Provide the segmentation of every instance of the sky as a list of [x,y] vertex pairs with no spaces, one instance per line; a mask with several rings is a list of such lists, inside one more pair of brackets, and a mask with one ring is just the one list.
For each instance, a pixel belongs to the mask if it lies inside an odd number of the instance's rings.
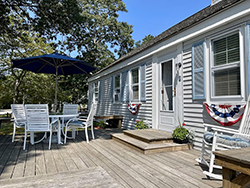
[[125,4],[128,11],[127,13],[120,12],[118,20],[121,21],[126,22],[131,25],[133,25],[133,32],[132,36],[135,41],[141,40],[146,36],[150,34],[156,36],[185,19],[203,9],[211,4],[211,0],[152,0],[123,0],[124,4]]
[[[152,0],[123,0],[123,1],[127,8],[128,12],[119,12],[118,21],[126,22],[131,25],[133,25],[133,30],[132,37],[136,42],[143,39],[146,36],[150,34],[156,36],[185,19],[203,9],[211,4],[211,0]],[[70,54],[74,58],[78,53],[75,51]]]

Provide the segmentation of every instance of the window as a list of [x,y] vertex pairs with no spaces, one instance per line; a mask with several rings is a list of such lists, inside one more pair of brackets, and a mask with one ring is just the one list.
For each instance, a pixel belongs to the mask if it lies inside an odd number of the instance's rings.
[[132,100],[139,100],[139,68],[138,68],[131,70],[131,89],[132,93],[131,94]]
[[213,96],[224,96],[241,95],[240,71],[240,46],[239,33],[235,33],[225,37],[215,40],[212,41],[212,49],[213,47],[212,56],[213,60],[212,69],[213,91]]
[[98,96],[99,92],[98,82],[95,82],[94,85],[94,102],[98,102],[99,94]]
[[114,101],[116,102],[120,101],[120,73],[119,75],[115,75],[114,80]]
[[173,90],[172,67],[172,61],[167,61],[169,62],[162,63],[161,66],[161,110],[168,111],[172,111],[173,109]]
[[[124,102],[135,101],[146,101],[146,65],[145,63],[140,66],[136,68],[122,72],[117,80],[117,88],[118,90],[118,83],[121,83],[120,84],[120,101]],[[118,81],[119,79],[121,81],[119,82]]]
[[205,99],[205,86],[204,67],[204,41],[202,41],[197,43],[192,46],[192,73],[193,71],[192,78],[192,87],[193,85],[192,92],[193,98],[194,100],[199,99]]

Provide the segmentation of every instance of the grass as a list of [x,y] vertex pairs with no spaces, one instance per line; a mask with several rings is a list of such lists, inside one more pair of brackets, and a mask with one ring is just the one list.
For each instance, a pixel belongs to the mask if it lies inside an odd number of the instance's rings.
[[[13,133],[13,122],[2,122],[0,130],[0,135],[12,135]],[[24,128],[17,128],[16,131],[16,135],[20,134],[24,134]]]
[[[0,135],[13,135],[13,122],[7,121],[9,122],[2,122],[0,129]],[[15,135],[16,133],[16,135],[20,134],[24,134],[24,128],[17,128],[16,131]],[[94,127],[98,126],[98,122],[94,122]],[[78,129],[80,131],[85,129]],[[70,129],[69,131],[71,131]]]

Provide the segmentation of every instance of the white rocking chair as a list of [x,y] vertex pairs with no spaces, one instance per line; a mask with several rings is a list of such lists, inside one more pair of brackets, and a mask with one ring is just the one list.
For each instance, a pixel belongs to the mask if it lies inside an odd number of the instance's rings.
[[[219,174],[215,174],[214,171],[216,169],[222,169],[222,167],[214,164],[215,155],[213,153],[214,151],[221,150],[226,150],[236,148],[246,147],[250,147],[250,94],[245,108],[244,114],[242,118],[240,126],[238,130],[230,128],[213,125],[208,124],[204,124],[205,130],[204,138],[202,144],[202,149],[200,158],[197,158],[196,161],[209,167],[209,171],[204,171],[202,172],[210,178],[211,177],[217,179],[222,179],[222,176]],[[207,132],[209,129],[213,131],[211,132]]]
[[[88,127],[91,127],[92,138],[95,139],[94,134],[93,120],[96,112],[96,107],[97,105],[93,103],[92,105],[89,113],[87,119],[75,118],[70,119],[66,124],[65,131],[64,144],[66,144],[66,139],[71,137],[68,137],[67,135],[67,131],[70,129],[74,131],[75,128],[84,128],[85,130],[85,134],[87,143],[89,143],[88,132]],[[72,138],[75,139],[75,135],[74,133]]]
[[23,104],[11,104],[11,108],[14,119],[13,127],[13,131],[12,142],[14,142],[15,132],[16,132],[16,128],[24,128],[26,124],[26,118],[24,106]]

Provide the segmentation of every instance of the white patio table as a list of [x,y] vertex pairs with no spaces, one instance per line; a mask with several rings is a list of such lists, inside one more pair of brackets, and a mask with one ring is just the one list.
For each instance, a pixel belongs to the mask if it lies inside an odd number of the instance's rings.
[[[52,114],[54,115],[49,115],[49,118],[54,119],[55,119],[55,118],[59,120],[58,123],[57,136],[57,140],[58,144],[64,144],[61,141],[61,129],[64,125],[64,118],[72,118],[77,117],[80,115],[78,114]],[[34,142],[34,132],[30,132],[31,141],[30,139],[30,141],[33,146]],[[62,126],[61,124],[62,121]]]
[[[72,118],[77,117],[80,115],[78,114],[56,114],[52,115],[49,115],[50,118],[55,119],[55,118],[59,119],[58,127],[57,132],[58,144],[63,144],[61,141],[61,128],[64,127],[64,118]],[[61,127],[61,123],[62,121],[62,125]]]

